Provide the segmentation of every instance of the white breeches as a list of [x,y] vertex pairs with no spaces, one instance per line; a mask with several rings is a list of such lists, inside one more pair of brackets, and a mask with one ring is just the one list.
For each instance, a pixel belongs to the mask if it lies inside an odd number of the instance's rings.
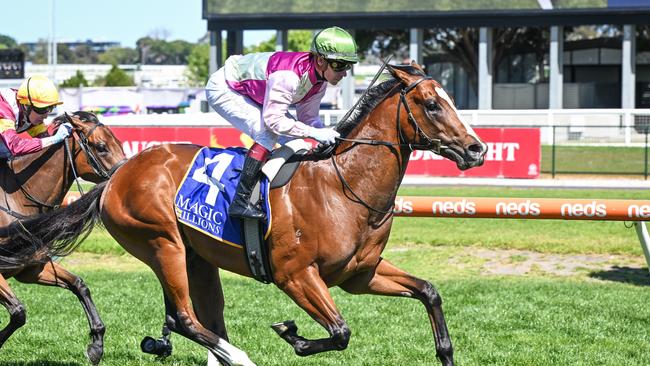
[[226,82],[224,70],[220,69],[211,76],[206,86],[206,98],[211,107],[222,117],[236,128],[250,136],[255,141],[271,151],[277,142],[284,143],[289,140],[294,138],[277,135],[267,128],[263,120],[261,106],[258,105],[249,98],[229,88]]

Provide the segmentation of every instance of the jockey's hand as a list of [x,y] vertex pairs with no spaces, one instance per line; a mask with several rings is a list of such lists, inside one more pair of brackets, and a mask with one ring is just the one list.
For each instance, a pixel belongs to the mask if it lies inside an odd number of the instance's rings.
[[64,123],[59,126],[59,127],[53,137],[54,142],[57,143],[62,141],[71,134],[73,128],[71,124],[69,123]]
[[340,137],[340,133],[331,128],[313,128],[310,137],[318,141],[322,144],[327,146],[335,143],[337,137]]

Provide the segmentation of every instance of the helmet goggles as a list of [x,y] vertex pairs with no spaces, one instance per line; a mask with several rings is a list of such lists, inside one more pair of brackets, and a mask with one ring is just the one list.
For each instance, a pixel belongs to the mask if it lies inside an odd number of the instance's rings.
[[352,67],[353,63],[348,62],[339,60],[332,60],[326,59],[327,62],[334,72],[341,72],[350,70]]

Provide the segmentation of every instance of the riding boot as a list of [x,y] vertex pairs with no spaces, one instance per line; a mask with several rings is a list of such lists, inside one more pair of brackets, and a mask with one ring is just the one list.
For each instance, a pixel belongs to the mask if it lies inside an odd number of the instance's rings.
[[248,218],[262,220],[266,220],[266,215],[257,205],[250,202],[250,198],[252,190],[259,179],[261,174],[261,168],[265,159],[261,160],[257,160],[251,149],[247,155],[243,166],[239,183],[237,187],[235,197],[228,210],[229,217]]

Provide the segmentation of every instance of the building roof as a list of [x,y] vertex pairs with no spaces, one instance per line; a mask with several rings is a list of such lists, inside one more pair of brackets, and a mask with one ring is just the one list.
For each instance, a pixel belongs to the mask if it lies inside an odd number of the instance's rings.
[[403,0],[357,0],[335,1],[318,0],[282,1],[256,0],[239,1],[235,0],[203,0],[203,18],[208,20],[208,30],[293,29],[311,29],[327,27],[335,24],[348,29],[385,28],[477,27],[484,26],[535,26],[601,24],[647,24],[650,16],[650,3],[644,1],[618,0],[565,0],[561,1],[541,0],[467,0],[441,1]]

